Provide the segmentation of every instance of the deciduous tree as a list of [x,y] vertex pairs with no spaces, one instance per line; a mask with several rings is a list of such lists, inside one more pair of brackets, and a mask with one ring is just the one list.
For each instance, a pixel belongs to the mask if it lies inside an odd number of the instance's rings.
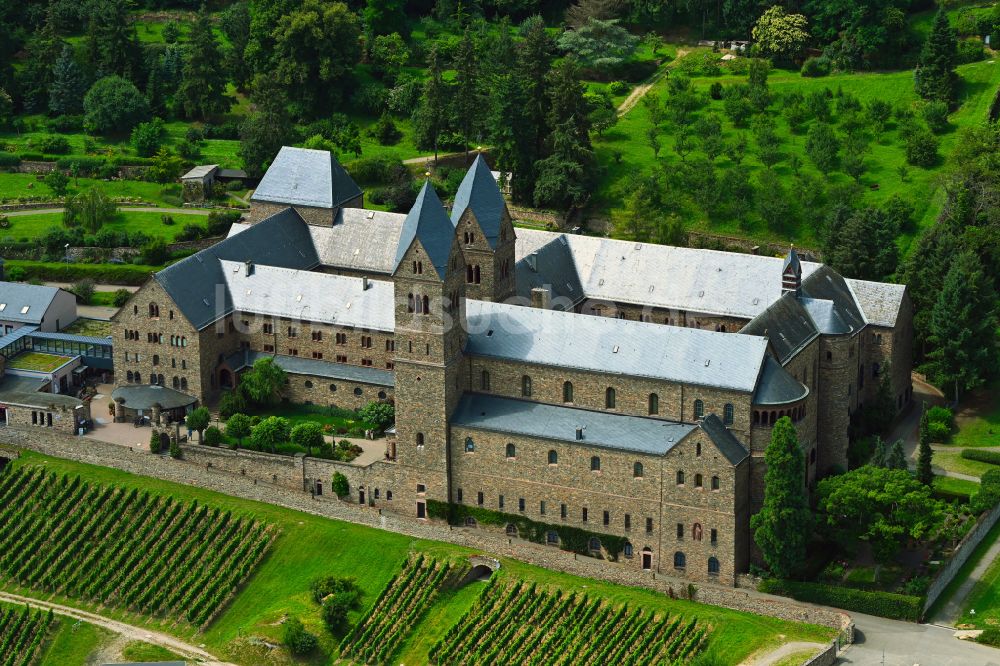
[[808,43],[809,38],[808,23],[806,17],[800,14],[787,14],[780,5],[775,5],[766,10],[757,21],[751,33],[753,39],[760,48],[764,55],[786,62],[792,61],[802,53]]
[[253,367],[242,375],[240,382],[240,386],[249,399],[260,405],[274,404],[280,398],[280,392],[285,383],[286,373],[272,358],[262,358],[255,361]]

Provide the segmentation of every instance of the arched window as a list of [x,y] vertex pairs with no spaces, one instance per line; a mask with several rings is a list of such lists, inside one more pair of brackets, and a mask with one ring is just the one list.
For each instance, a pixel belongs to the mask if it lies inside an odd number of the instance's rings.
[[134,376],[135,380],[135,383],[141,383],[141,373],[139,372],[135,372]]
[[591,458],[590,467],[591,471],[600,471],[601,467],[601,462],[599,456],[592,456]]
[[471,264],[467,264],[466,274],[466,280],[469,284],[473,283],[473,268]]
[[509,522],[506,526],[505,531],[508,536],[514,537],[518,537],[518,532],[517,527],[513,524]]
[[684,552],[678,551],[674,553],[674,568],[679,570],[683,570],[686,566],[686,558]]
[[337,391],[337,387],[336,384],[331,383],[329,386],[329,391],[332,393]]
[[416,432],[416,446],[422,448],[424,445],[424,435],[422,432],[418,432],[417,434]]
[[360,387],[356,387],[353,392],[355,396],[361,396],[363,392],[363,391]]
[[172,385],[174,389],[179,389],[179,378],[175,375],[172,379]]
[[549,465],[554,465],[558,463],[558,453],[554,450],[549,450],[547,458]]
[[380,400],[385,400],[387,397],[387,393],[384,391],[379,391],[377,395]]
[[186,378],[182,377],[181,380],[181,390],[187,391],[188,387],[188,382]]
[[717,476],[713,476],[711,479],[711,490],[716,491],[720,489],[720,478]]
[[734,422],[734,406],[730,403],[726,403],[724,406],[724,410],[723,421],[724,425],[731,426]]
[[601,549],[601,543],[599,538],[595,537],[591,537],[588,544],[589,550],[593,552],[599,552]]
[[474,280],[475,284],[481,284],[481,271],[479,265],[474,265]]
[[527,375],[522,375],[522,397],[531,397],[532,393],[532,382],[531,377]]
[[643,465],[641,462],[635,462],[633,468],[633,474],[634,478],[642,478],[644,474]]
[[697,442],[696,445],[696,449],[695,453],[696,457],[701,457],[702,453],[702,447],[701,442]]
[[703,534],[703,530],[702,526],[698,523],[694,523],[692,526],[692,539],[696,541],[701,541]]
[[469,453],[475,451],[475,445],[473,440],[471,437],[467,437],[465,441],[465,452]]
[[648,413],[651,415],[655,415],[659,413],[659,403],[658,394],[654,393],[650,393],[648,400]]
[[424,315],[429,314],[429,298],[426,294],[422,298],[422,306],[423,310],[422,311]]
[[709,575],[718,575],[720,566],[717,558],[713,556],[708,558],[708,571]]
[[694,419],[700,419],[704,417],[704,402],[700,399],[696,399],[694,402]]
[[614,409],[616,405],[616,392],[614,388],[608,387],[606,390],[606,408],[610,409]]
[[467,516],[465,519],[465,525],[468,527],[474,527],[476,526],[476,522],[475,518],[471,516]]
[[676,484],[679,485],[684,485],[685,481],[685,476],[683,471],[678,470],[676,474]]
[[132,371],[128,371],[127,374],[127,382],[132,383],[134,379],[134,376]]
[[694,479],[694,484],[696,488],[701,488],[703,485],[703,479],[702,474],[698,473],[696,473]]
[[559,537],[557,531],[551,530],[546,533],[546,542],[549,544],[559,544]]
[[632,558],[634,554],[634,550],[633,545],[629,542],[625,542],[624,547],[624,556],[627,558]]
[[516,446],[512,443],[508,443],[506,446],[506,458],[516,458]]
[[565,381],[563,387],[563,403],[572,403],[574,398],[573,397],[573,384],[569,381]]
[[490,375],[488,371],[484,370],[481,373],[481,390],[488,391],[490,390]]
[[414,313],[415,309],[415,302],[414,295],[411,293],[408,294],[408,298],[407,313]]
[[304,383],[305,388],[313,388],[313,382],[310,380],[306,380]]

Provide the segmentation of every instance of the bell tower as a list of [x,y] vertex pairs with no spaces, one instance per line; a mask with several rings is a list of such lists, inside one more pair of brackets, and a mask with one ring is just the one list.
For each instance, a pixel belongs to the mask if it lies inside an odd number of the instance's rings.
[[[413,509],[419,517],[426,511],[426,500],[448,501],[450,496],[449,469],[449,419],[466,388],[467,375],[463,353],[466,341],[465,300],[465,260],[453,226],[438,196],[427,181],[421,190],[413,207],[404,222],[397,251],[393,276],[395,295],[395,388],[397,443],[397,462],[400,467],[401,500],[413,502]],[[411,510],[403,507],[403,514]]]

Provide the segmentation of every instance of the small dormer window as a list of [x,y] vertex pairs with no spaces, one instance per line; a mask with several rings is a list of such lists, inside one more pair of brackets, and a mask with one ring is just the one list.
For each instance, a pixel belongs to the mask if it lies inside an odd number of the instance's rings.
[[23,306],[20,311],[20,314],[27,314],[29,310],[30,306]]

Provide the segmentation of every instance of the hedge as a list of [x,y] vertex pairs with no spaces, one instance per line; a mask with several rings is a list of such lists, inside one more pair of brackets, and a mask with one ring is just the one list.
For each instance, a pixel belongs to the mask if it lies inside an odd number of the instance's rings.
[[37,279],[45,281],[74,282],[88,277],[98,283],[139,286],[145,283],[153,273],[162,267],[139,265],[132,265],[67,263],[20,260],[11,260],[6,262],[6,269],[19,267],[25,270],[24,280]]
[[766,579],[760,583],[758,590],[762,592],[792,597],[796,600],[832,606],[846,610],[864,613],[894,619],[913,621],[919,621],[924,602],[923,597],[876,591],[869,591],[809,582],[800,582],[772,579]]
[[590,555],[589,542],[591,538],[598,538],[612,560],[616,561],[624,549],[627,539],[619,536],[592,532],[569,526],[540,523],[521,516],[475,507],[432,500],[428,500],[428,513],[431,518],[444,519],[455,525],[463,525],[467,517],[473,517],[478,524],[500,526],[512,524],[517,527],[519,537],[537,543],[546,544],[546,532],[555,531],[559,536],[561,549],[584,555]]
[[5,152],[0,152],[0,167],[15,167],[19,165],[22,159],[16,154]]
[[966,459],[988,463],[998,465],[1000,465],[1000,451],[987,450],[971,449],[962,449],[961,457]]
[[103,157],[81,156],[80,157],[62,158],[56,161],[57,168],[64,170],[70,170],[75,166],[79,169],[80,173],[89,173],[101,169],[106,168],[109,163],[107,159]]

